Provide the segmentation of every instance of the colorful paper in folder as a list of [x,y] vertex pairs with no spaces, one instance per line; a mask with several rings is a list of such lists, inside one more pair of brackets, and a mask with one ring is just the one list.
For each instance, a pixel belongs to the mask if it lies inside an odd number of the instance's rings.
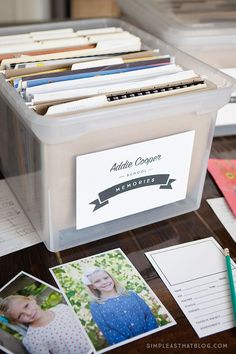
[[107,27],[76,31],[71,28],[28,33],[21,35],[0,36],[0,69],[8,83],[12,85],[25,101],[26,105],[35,112],[46,118],[57,118],[66,117],[90,110],[138,102],[149,99],[154,99],[211,88],[205,78],[191,70],[187,70],[175,63],[175,58],[167,53],[159,53],[159,48],[149,49],[144,49],[140,38],[118,27]]
[[236,218],[236,160],[213,159],[209,159],[208,166],[208,170],[212,176],[218,186],[222,192],[234,215]]

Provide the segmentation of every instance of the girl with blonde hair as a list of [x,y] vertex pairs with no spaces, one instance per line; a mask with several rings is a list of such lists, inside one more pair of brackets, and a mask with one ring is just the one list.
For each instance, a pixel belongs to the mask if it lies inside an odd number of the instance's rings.
[[86,354],[92,351],[75,316],[69,307],[64,304],[60,304],[48,310],[43,310],[37,303],[33,296],[11,295],[0,301],[0,314],[2,314],[9,319],[12,323],[24,324],[28,326],[27,331],[22,343],[30,354]]
[[82,279],[84,284],[85,284],[92,299],[90,306],[90,311],[95,322],[103,334],[105,338],[110,345],[115,344],[146,332],[158,328],[158,323],[150,309],[143,299],[134,292],[125,290],[113,276],[107,271],[98,267],[94,267],[87,270],[84,274]]

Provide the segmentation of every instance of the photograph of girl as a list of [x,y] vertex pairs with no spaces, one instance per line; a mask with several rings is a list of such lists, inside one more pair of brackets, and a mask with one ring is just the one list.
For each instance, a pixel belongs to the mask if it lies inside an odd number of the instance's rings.
[[171,316],[148,286],[134,267],[120,249],[110,251],[59,266],[51,269],[53,275],[78,316],[88,335],[96,351],[103,352],[126,343],[133,340],[163,329],[173,325],[175,322]]
[[95,267],[84,273],[83,280],[84,284],[87,286],[93,300],[90,305],[91,315],[99,328],[110,345],[120,342],[159,327],[158,320],[156,319],[148,306],[142,298],[132,291],[127,291],[123,288],[108,271]]
[[91,348],[85,336],[78,320],[72,310],[67,304],[61,293],[59,291],[24,273],[20,273],[11,283],[0,292],[0,345],[11,352],[22,354],[26,353],[33,354],[86,354],[91,353]]

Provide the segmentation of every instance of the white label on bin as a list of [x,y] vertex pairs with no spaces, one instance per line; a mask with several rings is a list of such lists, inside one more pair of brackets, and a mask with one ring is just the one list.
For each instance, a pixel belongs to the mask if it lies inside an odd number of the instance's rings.
[[76,159],[76,228],[81,229],[131,215],[185,199],[187,190],[195,131],[189,131],[183,133],[102,151],[79,156]]

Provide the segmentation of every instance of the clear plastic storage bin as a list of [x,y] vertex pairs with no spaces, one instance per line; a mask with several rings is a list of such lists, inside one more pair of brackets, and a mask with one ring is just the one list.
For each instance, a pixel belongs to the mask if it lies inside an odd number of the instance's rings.
[[[200,203],[215,124],[217,110],[228,102],[232,91],[232,83],[228,76],[191,57],[133,26],[120,20],[102,19],[65,22],[7,28],[1,29],[0,35],[14,34],[41,30],[72,27],[78,29],[114,26],[128,30],[141,38],[145,48],[160,48],[160,54],[167,53],[175,56],[177,64],[192,69],[198,74],[206,75],[214,86],[209,90],[202,90],[108,108],[99,109],[81,113],[76,116],[66,118],[46,119],[29,110],[21,98],[9,84],[5,82],[4,76],[0,75],[0,150],[1,170],[32,223],[49,250],[57,251],[96,240],[197,209]],[[148,170],[148,175],[153,175],[154,167],[158,170],[159,166],[171,177],[172,189],[162,180],[163,188],[149,185],[139,189],[140,193],[138,198],[134,189],[110,199],[94,213],[97,221],[83,217],[83,212],[89,205],[81,205],[79,193],[76,200],[76,184],[81,193],[89,194],[95,188],[99,193],[102,189],[98,185],[101,172],[116,175],[115,168],[105,171],[103,161],[108,160],[105,154],[109,154],[109,167],[126,165],[131,155],[135,153],[135,160],[138,166],[129,175],[128,170],[123,170],[127,178],[122,180],[127,184],[142,175],[142,169]],[[76,178],[76,160],[79,156],[79,164]],[[76,229],[76,208],[79,224]],[[113,206],[120,200],[120,208]],[[112,187],[108,177],[107,188]],[[86,169],[91,160],[93,165]],[[130,154],[131,149],[136,149],[134,153]],[[180,180],[181,189],[177,187]],[[93,211],[94,205],[90,205]]]
[[[187,0],[188,1],[168,0],[117,0],[120,6],[125,14],[132,19],[135,24],[146,30],[170,44],[176,47],[214,67],[220,69],[226,69],[226,73],[236,78],[236,5],[235,1],[219,1],[209,0],[202,2]],[[229,104],[219,111],[214,136],[236,134],[236,109],[235,104]],[[235,102],[235,92],[231,102]]]

